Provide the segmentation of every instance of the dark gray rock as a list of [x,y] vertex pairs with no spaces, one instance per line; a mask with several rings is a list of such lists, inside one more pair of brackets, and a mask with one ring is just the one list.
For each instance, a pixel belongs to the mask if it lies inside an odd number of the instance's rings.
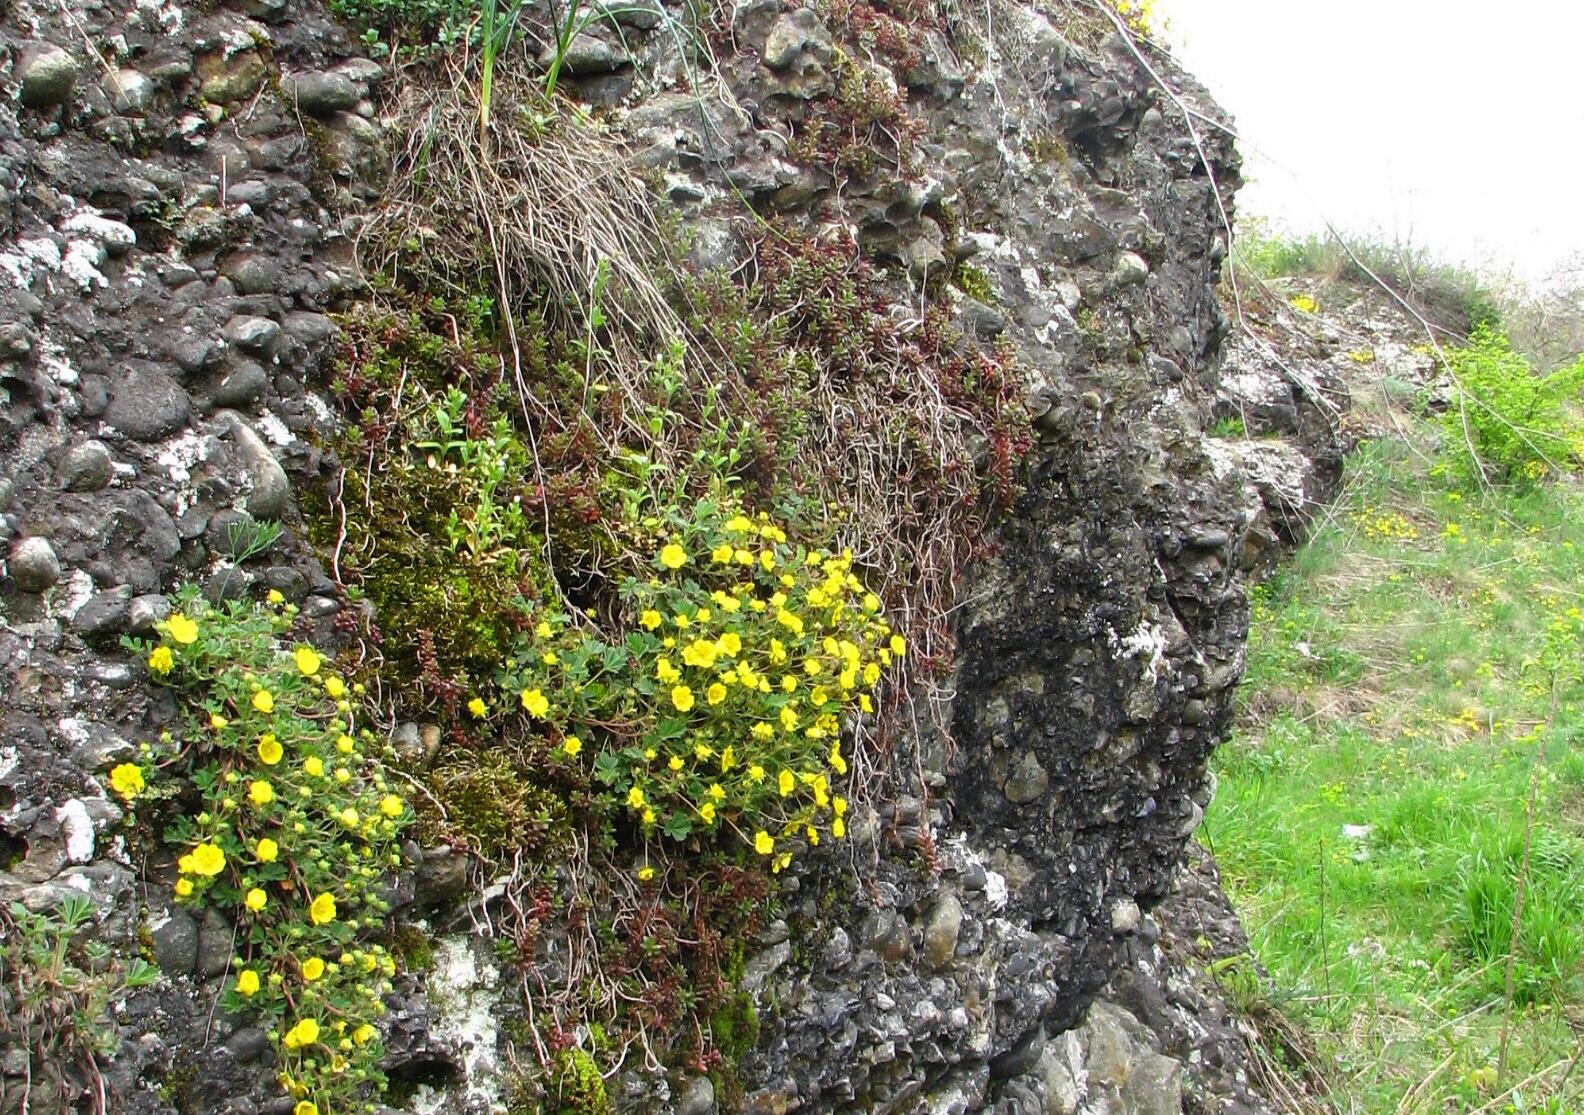
[[150,929],[155,961],[163,974],[170,976],[191,975],[197,967],[199,933],[197,923],[184,909],[170,909],[162,922]]
[[712,1115],[715,1109],[715,1097],[713,1085],[708,1077],[701,1075],[691,1078],[683,1089],[676,1108],[677,1115]]
[[151,368],[139,367],[123,373],[111,389],[110,401],[103,417],[103,422],[117,432],[138,441],[156,441],[175,433],[186,424],[190,411],[190,401],[185,391],[170,377]]
[[225,973],[233,957],[236,928],[212,909],[205,909],[197,929],[196,948],[196,972],[199,977],[205,979],[217,978]]
[[98,642],[113,638],[126,628],[129,615],[129,605],[134,593],[130,586],[124,585],[91,596],[71,617],[72,631],[87,642]]
[[149,637],[157,633],[157,624],[169,618],[172,609],[168,598],[160,594],[145,594],[133,598],[128,604],[127,617],[127,628],[129,633],[141,637]]
[[252,361],[239,361],[225,375],[213,391],[212,398],[215,405],[228,408],[247,408],[261,399],[269,386],[269,376],[262,366]]

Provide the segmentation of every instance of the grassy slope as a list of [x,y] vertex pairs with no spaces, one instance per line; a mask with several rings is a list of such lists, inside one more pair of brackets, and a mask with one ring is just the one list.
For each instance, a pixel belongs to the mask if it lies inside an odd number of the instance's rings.
[[[1345,1111],[1577,1110],[1584,1067],[1569,1069],[1584,1023],[1584,700],[1575,641],[1569,669],[1554,687],[1533,660],[1552,622],[1561,621],[1564,644],[1581,625],[1584,492],[1572,482],[1521,495],[1450,494],[1417,448],[1397,439],[1371,442],[1350,461],[1345,494],[1289,568],[1260,591],[1253,626],[1241,729],[1219,755],[1220,790],[1203,832],[1244,915],[1276,1003],[1314,1035],[1334,1078],[1334,1106]],[[1515,882],[1524,858],[1526,801],[1534,797],[1532,853],[1518,944],[1506,1071],[1498,1084]]]

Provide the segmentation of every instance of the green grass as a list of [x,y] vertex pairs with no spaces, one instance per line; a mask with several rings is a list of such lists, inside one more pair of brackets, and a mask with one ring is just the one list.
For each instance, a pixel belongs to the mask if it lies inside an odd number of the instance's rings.
[[[1428,462],[1401,440],[1369,443],[1350,460],[1345,492],[1306,548],[1256,595],[1240,731],[1219,753],[1220,790],[1203,829],[1269,975],[1269,998],[1312,1035],[1332,1079],[1332,1107],[1348,1112],[1579,1110],[1584,1065],[1567,1072],[1584,1028],[1584,685],[1580,679],[1584,537],[1584,496],[1575,480],[1488,496],[1449,492]],[[1524,902],[1514,949],[1512,908],[1525,857],[1526,807],[1535,804]],[[1500,1081],[1504,1020],[1510,1036]]]

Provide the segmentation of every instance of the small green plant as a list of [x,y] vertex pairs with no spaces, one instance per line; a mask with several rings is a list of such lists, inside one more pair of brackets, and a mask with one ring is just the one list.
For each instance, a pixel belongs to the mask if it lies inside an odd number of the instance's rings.
[[1227,415],[1213,422],[1206,432],[1208,437],[1222,439],[1240,439],[1246,436],[1245,421],[1240,415]]
[[1481,474],[1506,482],[1533,483],[1559,469],[1570,470],[1584,459],[1584,426],[1576,412],[1579,392],[1584,386],[1584,356],[1572,366],[1545,376],[1537,374],[1522,355],[1512,350],[1504,333],[1483,325],[1476,329],[1467,346],[1448,353],[1457,386],[1453,401],[1443,417],[1442,428],[1452,473],[1465,479]]
[[467,398],[461,390],[453,386],[433,411],[435,438],[417,443],[417,448],[427,451],[427,467],[459,472],[470,506],[451,508],[445,525],[447,540],[453,550],[467,549],[474,558],[493,558],[507,563],[507,573],[516,571],[516,551],[506,544],[522,535],[527,528],[520,497],[500,498],[510,479],[522,475],[530,466],[527,454],[505,415],[498,415],[482,436],[470,436],[467,427]]
[[237,926],[237,953],[222,1002],[229,1010],[261,1012],[276,1048],[281,1086],[296,1100],[295,1115],[323,1115],[351,1109],[366,1086],[381,1087],[379,1019],[396,965],[386,949],[369,939],[388,909],[380,894],[388,874],[402,865],[396,842],[411,813],[386,780],[381,751],[370,732],[357,726],[356,693],[311,645],[282,645],[296,611],[274,594],[268,607],[236,602],[222,610],[204,609],[189,591],[162,627],[157,643],[126,642],[144,658],[153,678],[173,686],[188,713],[180,729],[163,734],[137,763],[122,763],[109,772],[111,788],[130,804],[146,792],[152,779],[189,781],[202,798],[201,809],[178,817],[166,828],[166,841],[181,850],[173,897],[181,904],[214,909]]
[[266,552],[274,546],[283,533],[283,526],[278,522],[246,519],[231,523],[226,527],[226,558],[239,565]]
[[[0,1050],[17,1050],[27,1059],[32,1103],[40,1104],[46,1088],[54,1088],[61,1108],[69,1110],[99,1076],[95,1058],[115,1052],[119,1039],[111,1008],[132,991],[153,985],[159,975],[155,966],[140,958],[124,959],[114,956],[108,946],[90,936],[96,907],[88,897],[65,896],[55,908],[34,913],[19,903],[0,913]],[[0,1101],[6,1101],[7,1083],[0,1080]],[[27,1110],[30,1094],[22,1095],[21,1110]]]

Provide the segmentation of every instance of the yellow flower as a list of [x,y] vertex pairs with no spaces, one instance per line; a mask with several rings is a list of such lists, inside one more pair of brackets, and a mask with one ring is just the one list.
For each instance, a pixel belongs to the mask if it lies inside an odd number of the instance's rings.
[[313,777],[321,777],[324,769],[322,760],[316,756],[310,756],[304,760],[303,767],[306,773]]
[[707,790],[708,795],[716,801],[722,800],[725,795],[724,789],[717,783],[712,783]]
[[277,589],[271,589],[268,593],[266,598],[268,602],[273,605],[280,605],[284,603],[285,599],[284,595]]
[[183,646],[192,644],[196,639],[198,632],[198,625],[186,615],[177,612],[171,616],[167,622],[167,629],[173,641],[178,644]]
[[309,677],[315,675],[322,666],[322,658],[313,648],[306,646],[299,646],[294,653],[294,659],[297,668],[302,676]]
[[332,894],[325,892],[316,897],[310,905],[309,914],[311,922],[315,925],[321,925],[335,921],[337,914],[337,908],[335,900]]
[[655,869],[651,866],[645,865],[638,870],[637,875],[638,880],[642,882],[647,882],[653,879],[655,874]]
[[520,694],[521,707],[535,717],[543,718],[550,708],[548,700],[537,687],[532,689],[524,689]]
[[266,806],[274,799],[274,792],[271,783],[265,780],[252,780],[249,786],[249,798],[255,806]]
[[237,992],[246,997],[251,997],[260,989],[260,981],[257,972],[252,969],[243,969],[238,974],[235,987]]
[[839,741],[833,743],[829,756],[829,765],[836,770],[838,774],[846,774],[848,767],[846,761],[840,752],[840,746]]
[[191,851],[190,869],[195,874],[210,877],[217,875],[224,869],[226,862],[223,850],[213,843],[200,843]]
[[656,819],[656,815],[654,811],[651,807],[646,806],[641,816],[642,823],[646,825],[651,825],[655,823]]
[[750,766],[748,772],[750,779],[756,784],[762,782],[766,774],[765,769],[757,763]]
[[279,846],[273,839],[265,837],[259,840],[255,848],[255,855],[260,863],[272,863],[278,858]]
[[790,770],[782,769],[778,775],[778,788],[780,795],[784,797],[791,794],[795,785],[795,779],[793,774]]
[[245,904],[248,909],[254,912],[262,911],[267,903],[267,894],[261,889],[256,887],[250,889],[245,896]]
[[720,769],[723,773],[732,769],[736,764],[736,757],[733,745],[729,745],[721,752],[719,763]]
[[297,1103],[293,1109],[293,1115],[319,1115],[319,1110],[316,1105],[312,1101],[302,1100]]
[[481,719],[485,717],[487,712],[487,707],[484,701],[479,697],[475,696],[468,701],[467,708],[470,714],[475,718]]
[[669,769],[674,772],[682,770],[685,764],[683,759],[679,756],[672,756],[668,763]]
[[687,665],[707,669],[713,666],[717,656],[716,646],[713,642],[706,640],[696,640],[684,649],[683,658]]
[[651,631],[659,627],[662,622],[662,617],[660,613],[652,609],[648,609],[643,611],[640,616],[640,624],[646,629]]
[[831,832],[833,837],[837,839],[842,839],[846,834],[845,823],[841,817],[835,817],[831,824]]
[[832,803],[832,808],[837,817],[841,817],[846,813],[848,806],[847,800],[840,796],[834,796]]
[[671,663],[669,659],[663,656],[657,660],[656,669],[657,679],[664,683],[674,682],[680,678],[680,674]]
[[775,559],[773,555],[770,551],[761,551],[759,555],[759,563],[766,572],[772,571],[775,567]]
[[173,668],[174,662],[173,655],[169,647],[162,645],[154,649],[150,654],[147,663],[151,671],[162,676],[169,674]]
[[782,689],[786,692],[790,693],[795,691],[798,683],[795,675],[788,674],[783,676],[780,683]]
[[774,735],[774,728],[770,723],[762,721],[757,723],[750,729],[750,733],[754,738],[762,741],[771,739]]
[[265,766],[273,766],[280,762],[283,755],[283,749],[276,736],[270,732],[261,737],[257,747],[257,753],[260,760]]
[[110,773],[110,784],[114,791],[130,802],[145,789],[145,779],[141,769],[137,764],[123,763],[113,768]]
[[788,732],[794,731],[797,727],[798,723],[798,719],[793,709],[790,706],[781,708],[779,715],[779,720],[784,730]]
[[752,524],[750,520],[742,514],[738,514],[728,521],[725,525],[727,530],[737,533],[744,533],[752,530]]
[[301,968],[301,973],[305,981],[312,982],[321,978],[325,970],[325,963],[320,957],[312,957],[302,963]]
[[688,556],[684,548],[675,543],[669,543],[660,550],[659,559],[662,565],[669,569],[674,570],[678,569],[687,562]]
[[694,707],[695,699],[691,688],[685,685],[680,685],[673,688],[671,692],[671,699],[674,706],[678,711],[686,712]]
[[894,655],[901,656],[905,654],[906,650],[906,642],[902,635],[897,634],[890,637],[889,644],[889,648]]
[[715,753],[712,747],[703,743],[697,743],[694,748],[695,757],[701,762],[711,757]]
[[339,700],[346,694],[346,685],[340,677],[332,675],[325,680],[324,687],[327,693],[332,699]]
[[761,829],[754,836],[754,846],[757,853],[767,857],[773,853],[775,846],[773,838],[765,831]]
[[343,784],[349,781],[351,776],[349,769],[343,766],[338,766],[334,772],[334,777],[337,782]]
[[735,632],[728,632],[723,634],[717,642],[717,649],[720,654],[728,656],[733,656],[741,652],[742,644],[740,636]]
[[191,895],[194,889],[192,881],[186,878],[180,878],[174,886],[174,893],[179,897],[186,897]]
[[728,543],[724,543],[711,551],[711,560],[717,564],[730,564],[733,554],[733,547]]
[[576,757],[582,749],[582,742],[579,738],[575,737],[569,737],[563,742],[562,749],[568,757]]
[[[352,1038],[355,1044],[362,1045],[373,1039],[377,1034],[376,1030],[371,1024],[365,1023],[357,1028],[353,1033]],[[304,1113],[299,1112],[295,1115],[304,1115]]]
[[717,705],[721,703],[726,699],[727,693],[725,686],[717,682],[710,685],[706,691],[706,696],[707,702],[711,705]]
[[558,660],[556,654],[552,651],[546,651],[542,656],[543,663],[548,666],[553,666],[557,664]]
[[336,747],[339,752],[343,754],[349,754],[353,751],[355,744],[353,739],[349,735],[341,734],[336,741]]
[[699,812],[701,819],[708,824],[713,824],[716,816],[716,806],[711,802],[706,802],[700,807]]
[[386,794],[380,799],[379,806],[380,812],[389,818],[394,819],[400,816],[403,812],[405,807],[403,801],[397,796],[393,794]]
[[644,795],[642,789],[637,786],[631,787],[627,796],[627,802],[629,806],[634,809],[641,809],[644,805]]
[[219,713],[212,713],[209,720],[210,726],[215,730],[222,730],[228,726],[229,721],[226,717]]
[[303,1046],[314,1044],[320,1036],[320,1026],[314,1019],[306,1018],[296,1023],[283,1037],[282,1042],[288,1049],[294,1050]]
[[689,627],[691,622],[688,616],[684,613],[679,612],[674,617],[673,621],[678,629],[685,629]]
[[542,620],[536,625],[534,633],[536,637],[542,639],[546,639],[551,637],[553,633],[551,626],[547,621]]

